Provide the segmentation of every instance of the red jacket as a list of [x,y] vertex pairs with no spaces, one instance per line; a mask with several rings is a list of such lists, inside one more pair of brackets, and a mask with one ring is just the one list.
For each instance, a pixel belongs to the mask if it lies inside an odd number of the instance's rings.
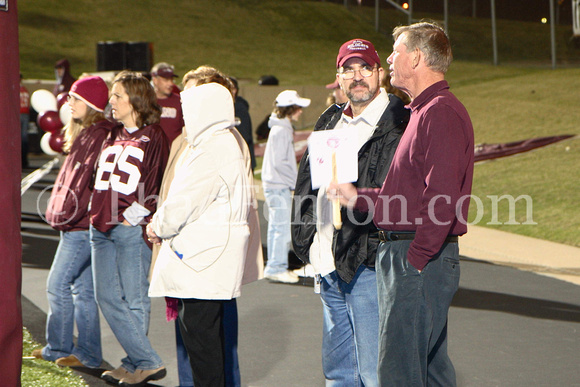
[[21,84],[20,87],[20,114],[29,114],[30,106],[30,94],[26,87]]
[[89,229],[89,214],[88,209],[93,187],[94,176],[99,155],[104,141],[116,124],[103,120],[83,130],[75,140],[69,154],[65,160],[55,181],[46,213],[47,222],[55,229],[61,231],[76,231]]

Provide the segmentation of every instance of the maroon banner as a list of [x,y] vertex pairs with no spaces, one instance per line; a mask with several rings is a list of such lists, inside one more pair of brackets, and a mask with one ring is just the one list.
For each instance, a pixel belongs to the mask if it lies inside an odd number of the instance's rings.
[[16,0],[2,0],[0,10],[0,59],[0,116],[0,136],[2,144],[0,155],[0,213],[2,217],[0,224],[0,366],[1,384],[7,386],[20,386],[22,354],[21,263],[21,254],[22,250],[20,230],[21,210],[20,186],[21,168],[21,150],[19,88],[19,54],[17,8]]

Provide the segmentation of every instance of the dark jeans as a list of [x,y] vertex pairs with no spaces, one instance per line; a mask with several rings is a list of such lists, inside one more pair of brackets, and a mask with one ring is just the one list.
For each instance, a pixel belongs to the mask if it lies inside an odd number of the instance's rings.
[[381,243],[377,253],[377,285],[379,301],[379,362],[378,366],[379,382],[380,386],[456,386],[456,377],[454,367],[447,353],[447,316],[452,299],[458,288],[460,273],[458,247],[457,243],[445,243],[437,255],[420,272],[408,262],[406,257],[411,241],[400,241]]
[[180,299],[178,306],[179,325],[182,338],[188,353],[193,374],[194,387],[225,387],[224,356],[224,335],[222,321],[224,300]]

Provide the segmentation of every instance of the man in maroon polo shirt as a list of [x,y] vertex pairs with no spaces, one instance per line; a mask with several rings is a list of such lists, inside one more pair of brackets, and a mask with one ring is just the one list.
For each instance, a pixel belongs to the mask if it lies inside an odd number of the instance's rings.
[[455,370],[447,352],[447,319],[449,307],[459,284],[459,258],[457,236],[467,233],[467,215],[473,175],[474,148],[473,129],[467,110],[449,90],[449,86],[444,77],[452,58],[450,42],[444,30],[435,24],[423,22],[395,28],[393,34],[395,42],[388,60],[392,85],[402,90],[410,96],[411,118],[403,135],[384,183],[381,189],[356,189],[351,185],[329,186],[329,197],[339,197],[343,205],[372,212],[374,222],[380,230],[377,236],[381,240],[377,253],[377,280],[380,320],[379,357],[379,384],[386,386],[424,386],[429,385],[456,386]]
[[174,67],[166,62],[161,62],[154,65],[151,71],[151,79],[157,98],[157,102],[162,108],[162,112],[160,124],[169,141],[170,146],[173,140],[181,134],[184,124],[180,96],[175,92],[176,86],[173,79],[178,76],[174,74]]

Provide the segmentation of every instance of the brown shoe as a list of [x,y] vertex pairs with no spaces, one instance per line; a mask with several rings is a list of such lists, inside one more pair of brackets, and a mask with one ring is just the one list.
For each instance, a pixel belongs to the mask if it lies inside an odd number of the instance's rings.
[[42,349],[36,349],[32,351],[31,356],[32,356],[37,359],[44,359],[42,353]]
[[106,371],[101,374],[101,379],[113,384],[118,384],[120,380],[132,374],[122,366],[120,366],[116,369],[111,371]]
[[165,367],[159,367],[161,368],[151,370],[147,370],[137,369],[134,373],[127,376],[120,380],[119,386],[126,387],[132,387],[145,386],[148,381],[161,379],[165,377],[167,373]]
[[70,355],[66,357],[58,358],[55,362],[56,365],[63,367],[85,367],[85,365],[75,356],[71,354],[72,355]]

